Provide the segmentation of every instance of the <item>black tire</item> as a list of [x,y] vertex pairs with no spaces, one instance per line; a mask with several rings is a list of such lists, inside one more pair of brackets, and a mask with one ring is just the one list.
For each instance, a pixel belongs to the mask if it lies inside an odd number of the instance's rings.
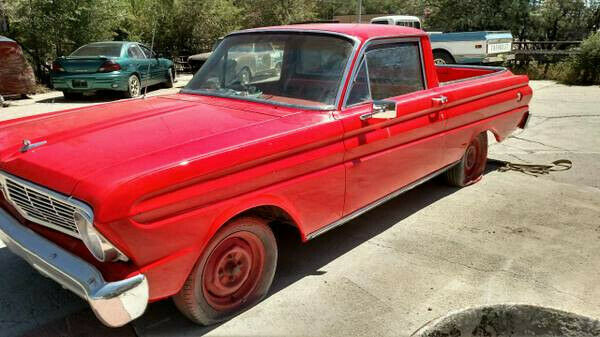
[[[273,280],[277,263],[277,244],[274,236],[266,221],[253,217],[242,217],[231,222],[219,230],[212,238],[199,259],[179,293],[173,297],[175,304],[180,311],[193,322],[203,325],[211,325],[228,319],[244,311],[261,301],[267,294]],[[223,294],[215,293],[215,288]]]
[[166,76],[167,78],[165,84],[164,82],[164,87],[167,88],[172,88],[174,87],[175,77],[175,72],[173,68],[169,68],[167,71]]
[[433,51],[434,63],[437,64],[455,64],[455,60],[451,54],[446,51],[442,50],[435,50]]
[[484,173],[487,161],[488,145],[487,135],[485,132],[478,135],[472,139],[459,163],[446,172],[446,179],[449,184],[453,186],[462,187],[472,184],[480,180]]
[[133,98],[137,97],[141,95],[142,89],[140,78],[135,74],[132,74],[128,79],[128,86],[127,90],[123,93],[125,98]]
[[63,95],[65,99],[70,100],[78,100],[82,98],[82,93],[76,92],[63,91]]

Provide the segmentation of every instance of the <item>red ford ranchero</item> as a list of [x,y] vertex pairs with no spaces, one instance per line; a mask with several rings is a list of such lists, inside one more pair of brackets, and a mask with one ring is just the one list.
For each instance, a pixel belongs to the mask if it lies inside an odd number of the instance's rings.
[[451,185],[464,186],[479,181],[486,165],[488,131],[500,141],[527,124],[532,91],[525,76],[517,76],[502,67],[434,65],[428,34],[420,30],[387,25],[315,24],[250,29],[228,35],[186,87],[177,94],[141,99],[133,99],[0,122],[0,240],[39,271],[88,301],[98,318],[108,326],[121,326],[142,315],[149,302],[172,297],[180,311],[194,322],[206,325],[223,321],[256,304],[267,295],[276,269],[278,250],[272,228],[291,224],[307,241],[342,224],[437,175],[444,174]]

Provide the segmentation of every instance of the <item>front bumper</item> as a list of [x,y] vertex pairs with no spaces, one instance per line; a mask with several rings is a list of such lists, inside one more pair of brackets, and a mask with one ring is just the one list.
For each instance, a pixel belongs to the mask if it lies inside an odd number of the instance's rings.
[[10,250],[24,259],[43,275],[50,278],[87,301],[98,319],[108,326],[113,327],[118,327],[126,324],[142,315],[147,307],[149,296],[149,289],[146,277],[141,274],[117,282],[106,282],[99,271],[95,267],[44,238],[21,224],[4,210],[0,208],[0,238]]
[[515,55],[511,53],[506,53],[508,54],[501,54],[490,56],[485,57],[482,61],[482,63],[502,63],[508,61],[514,60],[515,59]]

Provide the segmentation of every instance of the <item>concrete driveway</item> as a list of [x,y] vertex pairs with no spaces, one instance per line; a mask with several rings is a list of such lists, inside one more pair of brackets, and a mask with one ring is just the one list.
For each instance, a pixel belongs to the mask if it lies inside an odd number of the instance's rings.
[[[0,248],[0,328],[5,336],[79,336],[83,335],[112,336],[276,336],[281,335],[360,336],[407,336],[427,322],[450,311],[473,306],[501,303],[524,303],[537,304],[600,318],[600,257],[600,91],[599,87],[568,87],[545,81],[535,81],[531,110],[534,116],[529,128],[504,142],[490,145],[489,158],[516,162],[544,164],[563,157],[574,162],[572,170],[535,177],[516,172],[499,172],[496,165],[490,164],[483,181],[463,189],[455,189],[436,181],[425,184],[306,244],[300,244],[292,234],[283,231],[279,245],[282,249],[277,275],[270,295],[264,302],[222,325],[205,328],[195,326],[182,317],[169,300],[151,304],[144,316],[122,329],[107,329],[98,323],[83,301],[41,276],[5,248]],[[18,106],[0,110],[0,116],[46,111],[61,105],[45,101],[24,107]]]

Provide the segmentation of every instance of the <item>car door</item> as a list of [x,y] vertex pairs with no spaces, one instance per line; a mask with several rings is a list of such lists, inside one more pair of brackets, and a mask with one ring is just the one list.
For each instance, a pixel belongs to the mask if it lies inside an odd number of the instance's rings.
[[143,75],[143,69],[147,68],[147,61],[145,55],[139,47],[135,44],[130,44],[127,48],[127,54],[130,64],[134,66],[129,70],[138,72],[142,78],[139,80],[144,80]]
[[156,54],[147,47],[143,45],[139,45],[146,57],[148,70],[147,68],[145,72],[149,73],[148,80],[150,85],[162,82],[166,79],[166,70],[162,68],[161,64],[159,60],[156,56]]
[[[346,194],[344,214],[345,216],[395,192],[440,169],[442,144],[443,116],[437,93],[427,88],[427,81],[424,75],[420,40],[397,39],[392,42],[380,41],[370,43],[357,63],[357,69],[352,78],[344,107],[338,116],[343,121],[345,136]],[[374,111],[380,104],[379,100],[385,100],[396,105],[396,114],[390,118],[375,118]]]

